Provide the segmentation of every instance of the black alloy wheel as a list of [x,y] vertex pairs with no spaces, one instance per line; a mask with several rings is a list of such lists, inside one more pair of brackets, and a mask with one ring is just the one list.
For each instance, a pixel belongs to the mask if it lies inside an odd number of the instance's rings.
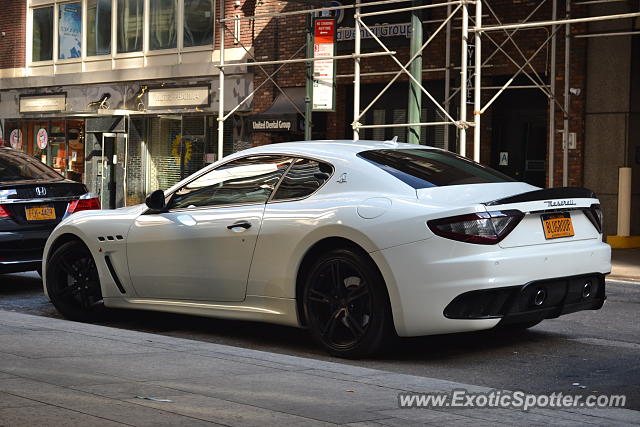
[[47,292],[54,306],[68,319],[80,321],[91,321],[100,320],[104,312],[103,300],[97,268],[94,260],[88,248],[81,241],[70,241],[57,248],[47,263],[46,279]]
[[331,354],[341,357],[352,358],[367,356],[379,351],[393,329],[390,306],[384,282],[379,272],[367,255],[354,250],[344,249],[337,249],[328,252],[321,256],[313,263],[306,276],[303,298],[305,317],[314,339]]

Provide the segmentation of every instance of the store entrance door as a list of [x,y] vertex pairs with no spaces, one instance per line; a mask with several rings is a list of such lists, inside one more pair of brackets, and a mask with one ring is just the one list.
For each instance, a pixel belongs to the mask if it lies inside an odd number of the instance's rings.
[[93,155],[91,157],[93,175],[90,187],[96,192],[100,200],[101,205],[101,209],[114,209],[119,206],[123,206],[124,188],[124,171],[121,165],[125,160],[121,154],[126,146],[126,139],[127,135],[123,133],[103,133],[97,135],[99,147],[95,147]]

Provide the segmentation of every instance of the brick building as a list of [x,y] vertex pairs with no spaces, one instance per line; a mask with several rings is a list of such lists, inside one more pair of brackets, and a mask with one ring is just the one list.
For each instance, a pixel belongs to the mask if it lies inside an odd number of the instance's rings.
[[[139,202],[146,193],[158,187],[167,187],[216,158],[217,144],[219,29],[220,0],[80,0],[72,3],[52,0],[1,0],[4,19],[0,26],[0,134],[6,143],[38,156],[70,177],[84,180],[93,191],[100,192],[106,205],[115,206]],[[634,176],[632,212],[640,212],[640,56],[631,54],[638,51],[640,40],[636,34],[601,37],[585,37],[605,33],[638,33],[640,21],[635,18],[572,25],[571,38],[568,185],[592,187],[602,200],[607,220],[605,234],[616,234],[618,167],[632,167]],[[306,63],[226,67],[224,109],[229,112],[257,87],[261,88],[225,122],[224,153],[252,145],[303,139],[303,121],[298,111],[304,111]],[[521,74],[482,116],[480,161],[535,186],[549,184],[549,98]],[[308,21],[306,15],[285,15],[303,8],[350,4],[354,2],[319,1],[225,0],[224,17],[265,16],[259,19],[228,22],[225,34],[226,62],[272,61],[303,57]],[[542,43],[550,36],[550,26],[516,30],[511,43],[501,30],[483,34],[483,58],[490,58],[482,69],[483,104],[542,46],[525,70],[547,88],[551,82],[551,49]],[[352,139],[354,60],[336,60],[335,111],[313,113],[313,138]],[[445,97],[445,68],[451,72],[451,95],[460,85],[460,14],[452,20],[450,63],[445,63],[446,33],[441,31],[422,55],[423,84],[441,104]],[[550,20],[552,1],[492,0],[484,3],[484,25]],[[403,75],[363,116],[363,124],[406,124],[409,80]],[[410,34],[405,30],[411,16],[406,12],[366,17],[367,26],[391,29],[378,34],[403,64],[409,57]],[[399,68],[388,55],[361,59],[361,109],[366,108]],[[638,12],[638,1],[600,3],[574,0],[570,17]],[[353,53],[353,8],[334,13],[337,23],[336,55]],[[454,126],[430,126],[421,128],[420,143],[457,150],[457,132]],[[557,43],[555,129],[561,132],[563,123],[564,29],[559,29]],[[431,36],[447,16],[445,7],[422,10],[424,40]],[[362,129],[360,139],[406,138],[407,127]],[[558,132],[555,141],[553,186],[562,184],[563,136]],[[257,117],[292,117],[290,128],[252,128]],[[420,122],[442,121],[437,107],[424,95]],[[363,53],[382,50],[370,37],[362,40]],[[632,215],[632,234],[640,234],[640,215]],[[452,98],[450,111],[453,117],[459,116],[457,95]],[[369,7],[376,11],[406,6],[401,4]],[[467,153],[472,153],[472,129],[467,140]],[[559,17],[564,15],[565,3],[558,1]],[[269,82],[266,76],[281,68]]]

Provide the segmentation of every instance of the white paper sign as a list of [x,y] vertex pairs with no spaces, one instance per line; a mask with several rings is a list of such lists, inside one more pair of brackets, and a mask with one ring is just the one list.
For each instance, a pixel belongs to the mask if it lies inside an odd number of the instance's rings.
[[[312,107],[314,111],[334,111],[334,90],[335,74],[334,59],[318,60],[314,61],[313,70],[313,84]],[[314,58],[332,57],[334,54],[335,42],[335,19],[316,19],[314,26]]]

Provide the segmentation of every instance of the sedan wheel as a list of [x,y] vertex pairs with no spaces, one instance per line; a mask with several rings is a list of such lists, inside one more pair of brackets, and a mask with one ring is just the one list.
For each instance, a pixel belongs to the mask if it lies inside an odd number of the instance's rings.
[[303,301],[306,318],[313,336],[329,353],[342,357],[360,357],[372,354],[380,349],[392,329],[392,324],[386,288],[380,274],[367,256],[351,250],[340,249],[331,251],[323,255],[313,264],[306,278]]
[[97,320],[104,314],[104,307],[99,278],[95,262],[88,248],[82,243],[78,241],[73,241],[64,244],[57,249],[49,259],[47,263],[46,279],[47,292],[54,306],[67,318],[80,321],[92,321]]

